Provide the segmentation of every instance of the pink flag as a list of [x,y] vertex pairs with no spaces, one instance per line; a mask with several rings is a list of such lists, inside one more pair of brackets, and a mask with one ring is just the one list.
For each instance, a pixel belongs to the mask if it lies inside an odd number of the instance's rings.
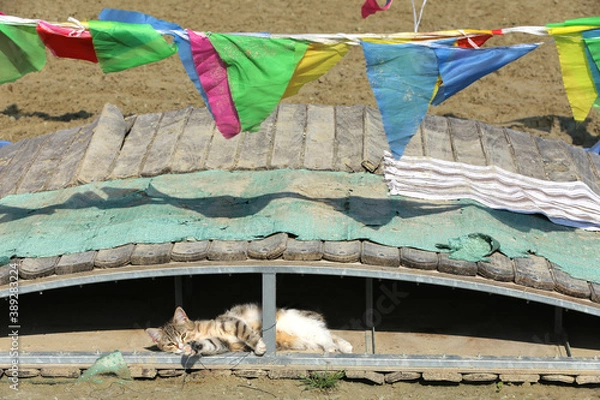
[[365,18],[372,14],[373,14],[379,11],[383,11],[388,9],[391,6],[392,0],[386,0],[386,4],[382,7],[378,4],[377,0],[366,0],[362,7],[361,12],[362,17]]
[[218,129],[225,138],[230,138],[238,134],[241,130],[240,121],[230,91],[226,67],[219,55],[207,37],[199,35],[190,30],[187,31],[190,39],[192,56],[200,82],[207,96],[210,108],[215,120]]

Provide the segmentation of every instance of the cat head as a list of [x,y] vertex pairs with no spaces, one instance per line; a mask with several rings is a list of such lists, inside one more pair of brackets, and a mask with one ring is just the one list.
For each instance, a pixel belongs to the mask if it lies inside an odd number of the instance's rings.
[[172,319],[160,328],[149,328],[145,330],[160,350],[178,354],[183,353],[187,354],[190,350],[186,343],[192,339],[187,337],[190,336],[190,332],[193,328],[193,324],[190,320],[185,312],[181,307],[177,307]]

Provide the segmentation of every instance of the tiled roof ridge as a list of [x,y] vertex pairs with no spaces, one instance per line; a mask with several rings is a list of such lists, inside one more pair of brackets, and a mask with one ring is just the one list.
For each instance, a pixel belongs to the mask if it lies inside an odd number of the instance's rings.
[[314,265],[344,264],[369,268],[407,269],[437,273],[446,276],[479,277],[488,281],[512,284],[525,290],[529,288],[550,292],[556,292],[570,297],[589,300],[600,308],[600,285],[573,278],[542,257],[534,256],[512,259],[498,252],[491,255],[489,262],[471,262],[452,259],[447,252],[431,252],[408,247],[396,247],[380,245],[366,240],[338,241],[322,241],[318,240],[304,241],[297,240],[285,233],[277,233],[266,238],[252,241],[238,240],[210,240],[155,244],[128,244],[114,248],[52,257],[13,259],[11,264],[0,267],[0,289],[9,283],[10,269],[17,265],[20,279],[25,283],[32,280],[43,280],[48,277],[73,276],[95,270],[116,269],[127,266],[154,266],[181,263],[190,263],[194,266],[207,266],[213,263],[240,263],[256,261],[265,266],[279,263],[298,262]]

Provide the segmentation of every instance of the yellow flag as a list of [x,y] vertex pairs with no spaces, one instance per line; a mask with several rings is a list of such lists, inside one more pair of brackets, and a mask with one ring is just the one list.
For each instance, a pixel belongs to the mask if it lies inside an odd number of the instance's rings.
[[564,85],[575,121],[584,121],[589,113],[591,108],[597,100],[598,96],[588,62],[586,54],[584,41],[581,33],[576,31],[567,31],[568,28],[577,28],[575,27],[567,27],[563,28],[553,28],[548,31],[554,36],[559,54],[559,58],[562,72]]
[[342,58],[346,55],[349,49],[349,45],[342,43],[333,44],[311,43],[308,47],[306,53],[297,66],[284,94],[283,98],[296,95],[303,85],[309,82],[316,80],[327,72]]

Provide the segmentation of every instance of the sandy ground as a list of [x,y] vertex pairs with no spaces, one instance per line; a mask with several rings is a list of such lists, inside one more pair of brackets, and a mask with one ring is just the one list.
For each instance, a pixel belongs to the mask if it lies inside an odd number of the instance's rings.
[[[82,61],[59,59],[49,56],[47,65],[41,72],[30,74],[18,81],[0,86],[0,140],[13,141],[87,123],[97,116],[105,103],[116,104],[125,115],[169,111],[189,106],[202,107],[203,103],[176,56],[161,62],[114,74],[104,75],[96,65]],[[0,3],[0,10],[8,15],[62,22],[71,16],[81,20],[94,19],[104,7],[124,8],[144,12],[198,31],[232,32],[239,31],[269,31],[275,33],[355,33],[366,32],[383,33],[411,31],[413,27],[411,2],[397,0],[389,11],[362,20],[360,14],[361,0],[338,0],[334,1],[300,0],[289,2],[270,0],[207,0],[190,4],[172,0],[152,1],[93,1],[76,3],[63,0],[33,0]],[[129,383],[107,381],[99,385],[39,379],[21,380],[20,392],[9,391],[6,377],[0,378],[0,399],[89,399],[130,398],[134,399],[241,398],[358,398],[387,399],[398,398],[429,399],[479,398],[488,399],[600,399],[599,388],[567,387],[552,385],[505,385],[498,393],[496,385],[464,385],[454,386],[405,383],[377,387],[355,382],[342,382],[337,390],[330,393],[308,391],[297,381],[250,380],[239,378],[197,378],[189,377]],[[593,145],[600,137],[600,116],[593,112],[585,123],[574,124],[563,87],[557,53],[550,37],[512,36],[492,38],[490,45],[544,41],[545,45],[518,61],[484,78],[438,107],[431,107],[430,113],[480,120],[487,123],[516,128],[547,138],[557,138],[586,147]],[[522,25],[542,25],[574,18],[600,15],[600,3],[596,0],[545,0],[489,2],[461,1],[428,2],[419,31],[468,28],[492,29]],[[362,52],[356,48],[331,71],[317,82],[308,85],[296,96],[285,102],[337,105],[376,104],[365,75]]]
[[453,399],[526,400],[594,400],[600,398],[598,389],[585,387],[575,388],[556,385],[547,385],[545,391],[539,390],[539,385],[503,385],[499,390],[496,384],[472,385],[429,385],[414,383],[398,383],[381,386],[373,386],[361,382],[343,381],[339,383],[338,388],[328,392],[309,390],[299,380],[271,380],[267,378],[249,379],[234,377],[202,377],[187,376],[174,378],[162,379],[160,386],[154,381],[124,382],[112,379],[104,379],[102,383],[76,383],[71,380],[54,380],[34,379],[22,382],[19,392],[10,392],[6,388],[6,378],[0,379],[0,398],[7,400],[25,399],[30,400],[56,400],[119,399],[177,400],[194,399],[216,399],[229,400],[252,399],[327,399],[331,400],[360,399],[384,400],[401,399],[427,400],[432,399],[449,400]]
[[[97,116],[105,103],[115,104],[126,114],[139,114],[180,109],[187,106],[202,107],[203,103],[176,56],[160,62],[113,74],[104,75],[97,65],[83,61],[60,59],[49,56],[47,65],[41,72],[30,74],[18,81],[0,86],[0,140],[16,141],[20,139],[86,123]],[[197,31],[234,32],[239,31],[285,33],[358,33],[362,32],[387,33],[413,30],[411,1],[396,1],[388,12],[378,14],[363,20],[360,16],[361,0],[338,0],[334,1],[300,0],[289,2],[270,0],[207,0],[191,6],[174,0],[152,1],[95,1],[75,3],[63,0],[34,0],[17,2],[2,2],[0,9],[8,15],[64,22],[69,16],[82,20],[94,19],[104,7],[125,8],[143,12]],[[516,62],[484,78],[438,107],[431,107],[430,113],[480,120],[491,124],[514,127],[545,137],[559,138],[571,143],[588,147],[598,140],[600,133],[600,118],[595,111],[585,123],[574,124],[563,86],[556,49],[550,37],[514,35],[492,38],[490,45],[544,41],[545,45]],[[419,31],[469,28],[490,29],[524,25],[538,25],[586,16],[600,15],[600,2],[593,0],[558,1],[550,0],[487,2],[462,0],[427,2]],[[285,102],[342,105],[366,104],[375,107],[374,98],[366,78],[362,50],[355,48],[335,68],[315,83],[306,86],[299,95],[289,98]]]

